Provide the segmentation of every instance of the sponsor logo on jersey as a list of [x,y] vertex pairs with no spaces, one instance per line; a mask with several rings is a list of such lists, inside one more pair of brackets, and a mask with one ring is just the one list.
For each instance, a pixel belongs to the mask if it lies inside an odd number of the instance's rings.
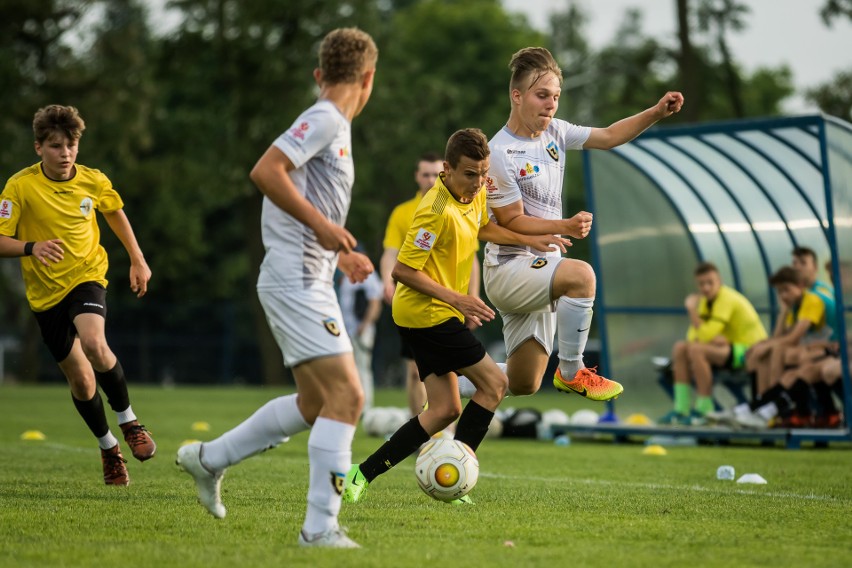
[[524,178],[525,176],[539,173],[540,170],[538,166],[534,166],[527,162],[526,166],[519,171],[519,175]]
[[335,318],[329,318],[322,321],[327,331],[336,337],[341,335],[340,329],[337,322]]
[[345,157],[349,157],[350,155],[350,149],[347,147],[341,147],[339,150],[339,157],[343,158]]
[[5,200],[0,201],[0,218],[8,219],[11,218],[12,210],[13,206],[11,201],[3,199]]
[[531,268],[535,269],[539,269],[547,265],[548,263],[547,259],[543,257],[538,257],[533,260],[531,264]]
[[559,150],[557,146],[553,140],[547,145],[546,149],[548,153],[552,159],[558,162],[559,160]]
[[485,184],[486,189],[487,193],[492,193],[498,190],[498,189],[492,177],[486,177]]
[[422,228],[418,230],[418,231],[414,239],[414,245],[419,248],[425,251],[431,250],[434,244],[435,240],[435,235],[432,233]]
[[506,152],[509,155],[514,155],[525,154],[527,150],[521,150],[507,149]]
[[79,208],[84,217],[88,217],[92,211],[93,205],[92,199],[86,196],[81,202]]
[[307,132],[309,131],[310,127],[309,122],[303,122],[299,125],[294,127],[289,130],[289,134],[294,138],[300,141],[305,141]]

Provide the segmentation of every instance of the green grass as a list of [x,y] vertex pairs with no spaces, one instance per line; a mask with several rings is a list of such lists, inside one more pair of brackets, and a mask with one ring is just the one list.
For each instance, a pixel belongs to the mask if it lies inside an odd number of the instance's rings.
[[[2,387],[0,395],[0,562],[4,566],[179,566],[183,567],[282,566],[543,566],[852,566],[852,452],[846,444],[826,450],[745,447],[671,447],[667,456],[645,456],[640,445],[575,440],[569,447],[531,440],[487,440],[480,449],[481,475],[474,493],[475,507],[453,507],[430,500],[417,488],[410,459],[374,482],[365,502],[342,507],[341,520],[362,551],[302,550],[295,543],[304,515],[308,468],[305,434],[229,470],[222,487],[229,517],[217,522],[197,505],[192,482],[173,465],[174,453],[185,438],[214,438],[282,391],[242,388],[132,388],[134,407],[159,443],[158,456],[143,465],[130,458],[131,484],[127,489],[103,486],[97,447],[73,408],[65,387]],[[541,393],[513,405],[572,410],[589,404],[578,397]],[[737,473],[758,472],[770,482],[762,487],[715,480],[715,469],[721,463],[735,466]],[[359,430],[353,447],[354,459],[359,462],[380,444]],[[381,391],[376,404],[403,406],[403,392]],[[32,428],[46,433],[45,442],[22,441],[19,434]],[[210,432],[192,432],[194,421],[210,422]]]

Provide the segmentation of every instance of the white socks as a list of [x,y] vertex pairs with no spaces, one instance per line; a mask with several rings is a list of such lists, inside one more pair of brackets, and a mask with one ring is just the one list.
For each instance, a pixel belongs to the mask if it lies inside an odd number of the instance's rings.
[[594,298],[572,298],[564,296],[557,301],[557,325],[559,368],[562,376],[570,381],[578,370],[585,367],[582,356],[587,342],[592,319]]
[[287,441],[289,437],[310,428],[301,415],[296,402],[297,394],[293,394],[271,400],[238,426],[209,442],[204,442],[203,464],[212,471],[220,471],[249,457]]
[[351,466],[351,446],[356,426],[323,417],[318,417],[312,429],[308,442],[308,451],[310,463],[310,481],[307,499],[308,503],[303,532],[308,535],[315,535],[335,528],[339,525],[337,520],[340,508],[345,477]]
[[138,419],[133,411],[131,406],[128,406],[124,411],[120,412],[116,412],[117,419],[119,425],[127,423]]
[[116,437],[109,431],[103,436],[98,438],[98,442],[100,449],[105,450],[110,449],[114,447],[119,443]]
[[[470,399],[476,392],[476,387],[465,375],[458,375],[458,384],[460,397]],[[506,374],[507,365],[506,363],[496,363],[503,373]],[[508,390],[506,396],[511,394]]]

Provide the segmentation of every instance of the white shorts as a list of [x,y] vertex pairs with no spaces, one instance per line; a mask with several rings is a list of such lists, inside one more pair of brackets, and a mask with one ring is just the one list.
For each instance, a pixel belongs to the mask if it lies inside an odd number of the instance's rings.
[[552,287],[557,267],[563,259],[559,257],[542,257],[520,256],[501,265],[483,267],[483,282],[488,298],[498,310],[503,320],[503,332],[507,355],[511,355],[526,340],[533,338],[541,344],[549,355],[553,349],[556,326],[556,303],[552,298]]
[[352,345],[344,325],[340,308],[333,288],[326,289],[268,289],[258,290],[258,295],[271,330],[282,353],[285,365],[291,367],[316,358],[352,352]]

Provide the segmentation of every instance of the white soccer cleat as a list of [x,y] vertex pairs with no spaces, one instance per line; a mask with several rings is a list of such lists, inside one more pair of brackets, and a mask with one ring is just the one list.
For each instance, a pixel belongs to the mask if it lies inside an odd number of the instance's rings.
[[300,533],[298,540],[299,545],[303,547],[345,548],[362,548],[358,544],[348,537],[343,529],[338,526],[325,532],[307,536],[303,529]]
[[222,503],[220,494],[221,480],[226,470],[213,473],[203,465],[201,461],[202,444],[197,442],[181,447],[177,453],[176,464],[184,471],[188,473],[194,478],[200,503],[216,518],[224,518],[226,514],[226,509]]
[[769,420],[755,412],[745,414],[737,414],[735,420],[741,426],[754,429],[767,429],[769,426]]
[[709,423],[714,424],[718,424],[728,426],[736,426],[736,413],[731,409],[724,409],[717,411],[711,411],[704,415]]

